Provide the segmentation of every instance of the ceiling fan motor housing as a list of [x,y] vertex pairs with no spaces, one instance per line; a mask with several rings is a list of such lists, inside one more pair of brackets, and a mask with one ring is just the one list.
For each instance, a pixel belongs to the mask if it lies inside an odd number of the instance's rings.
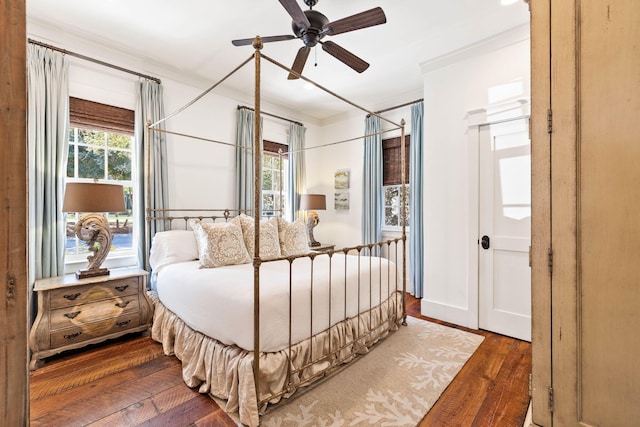
[[[262,38],[262,43],[291,40],[296,38],[302,40],[304,45],[299,49],[292,66],[288,78],[293,80],[300,77],[312,48],[319,44],[323,45],[321,49],[360,74],[369,67],[368,63],[332,41],[321,41],[326,36],[333,36],[386,23],[386,17],[381,7],[377,7],[330,22],[327,17],[313,8],[319,0],[304,0],[304,3],[311,8],[303,11],[298,3],[300,0],[278,0],[292,19],[292,30],[294,34],[271,36]],[[254,38],[232,40],[233,46],[242,46],[254,44]]]
[[329,24],[329,20],[326,16],[319,12],[314,10],[305,10],[304,12],[310,24],[310,25],[307,29],[303,26],[298,26],[294,21],[292,24],[292,29],[295,35],[303,40],[303,43],[308,47],[314,47],[325,35],[322,31],[325,25]]

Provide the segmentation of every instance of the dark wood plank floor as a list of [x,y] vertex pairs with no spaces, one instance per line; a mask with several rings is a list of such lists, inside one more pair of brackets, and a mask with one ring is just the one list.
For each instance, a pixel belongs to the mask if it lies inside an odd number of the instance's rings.
[[[235,426],[234,422],[208,397],[190,389],[183,383],[179,361],[174,357],[163,356],[161,345],[148,338],[135,335],[48,359],[44,366],[31,374],[31,426]],[[420,426],[522,426],[528,406],[528,384],[531,367],[531,344],[485,331],[471,331],[485,336],[485,340],[420,424]],[[408,296],[407,310],[410,315],[420,317],[420,301]]]

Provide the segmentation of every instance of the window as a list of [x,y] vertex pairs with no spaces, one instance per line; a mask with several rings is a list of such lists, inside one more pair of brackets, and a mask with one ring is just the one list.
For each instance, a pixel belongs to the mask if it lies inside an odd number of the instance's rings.
[[[133,166],[134,134],[134,111],[74,98],[70,98],[70,124],[66,182],[92,182],[96,179],[103,183],[121,184],[124,188],[126,212],[107,214],[113,238],[110,256],[133,256],[134,241],[133,236],[134,223],[133,210],[133,196],[134,170]],[[85,243],[77,238],[74,229],[78,213],[68,213],[66,219],[66,258],[69,263],[85,259],[89,252]]]
[[[387,139],[382,141],[383,155],[383,184],[384,206],[384,221],[383,228],[390,230],[397,230],[402,226],[401,219],[401,199],[402,183],[401,150],[401,137]],[[409,184],[409,159],[410,135],[405,135],[405,184]],[[409,201],[410,193],[409,186],[405,186],[405,211],[406,225],[409,226]]]
[[[288,150],[288,146],[284,144],[267,141],[263,141],[262,180],[262,206],[263,216],[275,216],[277,212],[281,210],[286,214],[286,205],[288,185],[288,157],[286,153]],[[279,149],[283,151],[282,160],[282,166],[278,153]],[[280,198],[280,187],[282,184],[282,201]]]

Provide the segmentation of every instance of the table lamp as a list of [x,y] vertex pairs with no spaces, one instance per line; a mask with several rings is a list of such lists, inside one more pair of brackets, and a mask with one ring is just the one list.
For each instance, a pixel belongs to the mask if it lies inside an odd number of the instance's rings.
[[64,198],[62,211],[80,213],[79,219],[75,225],[76,236],[81,240],[87,242],[88,249],[94,254],[87,257],[89,264],[87,270],[78,270],[75,275],[79,279],[104,275],[108,275],[110,271],[106,268],[99,268],[108,255],[113,238],[108,221],[105,213],[125,211],[123,185],[92,183],[67,183]]
[[324,194],[302,194],[300,201],[300,210],[308,211],[306,226],[308,238],[308,243],[310,247],[315,247],[322,245],[314,239],[313,233],[313,229],[319,222],[319,217],[316,210],[326,210],[326,199]]

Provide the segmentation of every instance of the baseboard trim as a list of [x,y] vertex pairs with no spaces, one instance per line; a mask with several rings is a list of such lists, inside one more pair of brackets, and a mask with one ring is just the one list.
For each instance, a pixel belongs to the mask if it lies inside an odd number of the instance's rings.
[[449,305],[434,301],[430,301],[425,298],[421,300],[421,315],[452,323],[461,326],[474,328],[469,325],[469,309]]

